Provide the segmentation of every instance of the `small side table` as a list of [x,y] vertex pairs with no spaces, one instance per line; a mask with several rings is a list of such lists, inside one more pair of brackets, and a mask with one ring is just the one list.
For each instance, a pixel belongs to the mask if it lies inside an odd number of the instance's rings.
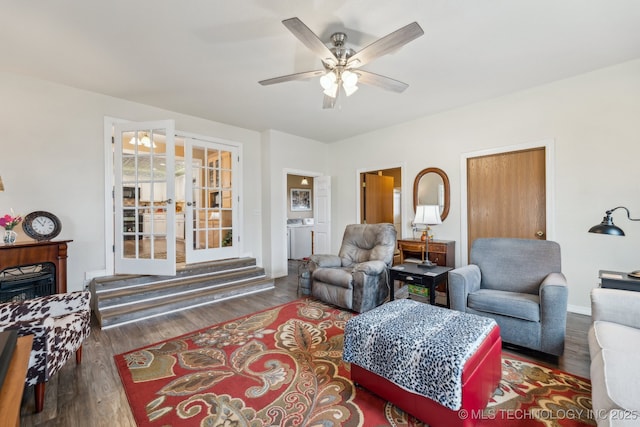
[[622,272],[603,270],[599,270],[599,278],[601,282],[601,288],[608,288],[640,292],[640,279],[630,277],[626,272]]
[[[393,301],[395,297],[394,283],[396,280],[415,285],[429,288],[429,301],[431,305],[435,305],[435,287],[439,284],[447,281],[448,273],[453,268],[449,267],[438,266],[431,268],[424,268],[420,267],[415,263],[405,263],[389,268],[390,288],[390,300]],[[447,288],[446,292],[447,296],[447,306],[449,306],[449,293]]]
[[0,414],[2,414],[3,425],[10,426],[20,426],[20,405],[25,385],[25,381],[32,347],[33,338],[32,334],[27,336],[19,337],[4,381],[0,390]]

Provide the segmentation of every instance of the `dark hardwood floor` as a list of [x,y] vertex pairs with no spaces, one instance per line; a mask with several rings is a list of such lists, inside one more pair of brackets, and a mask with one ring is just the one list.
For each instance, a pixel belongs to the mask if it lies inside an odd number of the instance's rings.
[[[47,384],[44,411],[34,415],[33,387],[26,390],[21,410],[21,425],[26,426],[115,427],[136,426],[113,359],[114,355],[187,333],[199,329],[294,300],[299,297],[297,290],[297,263],[290,261],[289,276],[276,280],[275,289],[248,296],[197,308],[102,331],[94,324],[90,338],[84,343],[83,362],[77,366],[73,358]],[[555,359],[517,349],[505,350],[583,377],[589,377],[589,357],[587,343],[587,332],[591,317],[569,313],[565,352],[562,357]]]

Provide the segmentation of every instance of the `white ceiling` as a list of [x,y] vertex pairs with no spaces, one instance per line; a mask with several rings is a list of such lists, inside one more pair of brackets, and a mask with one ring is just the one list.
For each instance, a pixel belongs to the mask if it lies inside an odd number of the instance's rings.
[[[637,58],[640,58],[640,0],[395,0],[120,0],[98,1],[76,0],[0,0],[0,70],[29,75],[87,90],[258,131],[273,129],[330,143],[337,140]],[[321,68],[319,60],[282,25],[282,19],[297,16],[328,44],[330,34],[340,29],[348,34],[347,45],[357,50],[410,22],[417,21],[426,33],[394,53],[365,65],[363,69],[408,83],[409,87],[402,95],[366,85],[349,98],[342,98],[335,110],[322,110],[322,92],[317,79],[261,87],[258,80]]]

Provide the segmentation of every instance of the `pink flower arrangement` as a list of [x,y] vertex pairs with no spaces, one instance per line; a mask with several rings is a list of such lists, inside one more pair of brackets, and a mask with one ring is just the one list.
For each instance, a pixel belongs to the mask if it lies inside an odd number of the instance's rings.
[[14,216],[12,211],[12,215],[7,214],[2,217],[0,217],[0,226],[5,228],[5,230],[11,230],[22,221],[22,217],[20,215]]

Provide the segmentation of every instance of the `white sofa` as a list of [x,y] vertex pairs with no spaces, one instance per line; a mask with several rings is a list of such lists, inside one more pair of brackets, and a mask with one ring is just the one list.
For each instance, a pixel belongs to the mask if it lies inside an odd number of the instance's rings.
[[614,289],[594,288],[591,293],[592,321],[588,336],[591,361],[592,402],[595,419],[599,427],[640,426],[640,292],[627,291]]

